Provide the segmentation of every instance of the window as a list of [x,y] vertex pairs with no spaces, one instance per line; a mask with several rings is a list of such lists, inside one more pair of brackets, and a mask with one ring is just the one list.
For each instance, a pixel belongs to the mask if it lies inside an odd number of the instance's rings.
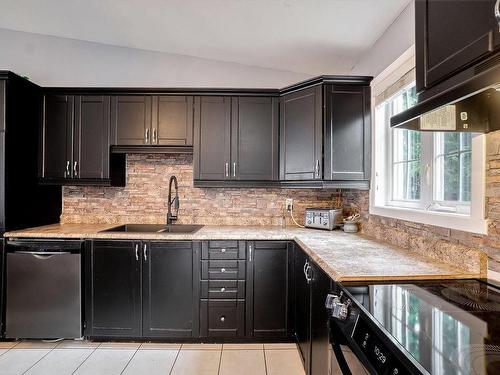
[[[486,221],[484,217],[484,138],[481,134],[453,132],[424,132],[402,129],[390,129],[390,118],[416,104],[417,100],[414,77],[414,68],[404,75],[397,71],[390,84],[385,86],[385,90],[376,87],[373,91],[379,94],[375,97],[374,120],[375,118],[374,177],[370,212],[377,214],[435,225],[481,233],[486,233]],[[390,77],[386,76],[385,81],[391,81]]]

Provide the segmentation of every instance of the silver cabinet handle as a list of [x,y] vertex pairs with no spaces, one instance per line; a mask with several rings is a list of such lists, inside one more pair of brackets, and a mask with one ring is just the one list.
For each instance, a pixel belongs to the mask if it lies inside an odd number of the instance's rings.
[[220,290],[221,292],[225,292],[226,288],[224,287],[223,286]]
[[66,165],[66,167],[64,175],[65,178],[69,178],[70,176],[70,162],[71,161],[67,160]]
[[220,321],[223,322],[225,321],[225,316],[221,316]]
[[307,280],[306,269],[308,265],[308,261],[306,260],[303,267],[303,271],[304,275],[306,278]]
[[252,262],[252,245],[249,245],[249,262]]
[[153,129],[153,139],[152,143],[155,144],[157,143],[157,130],[155,129]]
[[233,177],[236,177],[236,162],[233,162]]
[[500,31],[500,0],[497,0],[495,6],[494,11],[495,17],[497,21],[499,28],[499,33]]
[[311,267],[311,266],[307,259],[304,264],[303,270],[305,278],[308,284],[311,280],[311,278],[309,276],[309,271]]
[[226,269],[225,268],[221,268],[221,273],[225,273],[226,271]]
[[74,161],[73,168],[73,173],[74,177],[77,177],[78,175],[78,161]]
[[139,244],[136,244],[135,247],[135,253],[136,261],[139,261],[139,252],[138,254],[139,248]]
[[310,271],[312,267],[311,267],[309,263],[306,269],[306,280],[308,284],[309,284],[312,279],[312,278],[309,273],[309,271]]
[[149,129],[148,127],[145,131],[145,143],[148,144],[149,144]]
[[225,248],[221,248],[221,253],[225,253],[226,251],[226,249]]
[[225,177],[228,178],[229,176],[229,163],[226,162],[225,165]]
[[320,163],[318,158],[316,161],[315,170],[315,174],[318,179],[320,176]]
[[147,244],[144,244],[143,248],[143,252],[144,260],[147,261]]

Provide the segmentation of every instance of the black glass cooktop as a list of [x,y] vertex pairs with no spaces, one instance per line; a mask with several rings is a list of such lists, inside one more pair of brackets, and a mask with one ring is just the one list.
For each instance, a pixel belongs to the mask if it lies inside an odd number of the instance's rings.
[[393,284],[343,284],[344,288],[364,307],[375,322],[386,330],[399,345],[431,374],[500,374],[500,288],[478,280],[451,280]]

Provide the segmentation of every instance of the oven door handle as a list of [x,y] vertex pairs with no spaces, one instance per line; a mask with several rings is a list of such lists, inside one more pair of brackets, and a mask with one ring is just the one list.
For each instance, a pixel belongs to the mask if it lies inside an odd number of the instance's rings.
[[338,365],[341,370],[343,375],[352,375],[352,372],[351,372],[343,353],[341,348],[339,344],[334,342],[331,342],[332,349],[336,359]]

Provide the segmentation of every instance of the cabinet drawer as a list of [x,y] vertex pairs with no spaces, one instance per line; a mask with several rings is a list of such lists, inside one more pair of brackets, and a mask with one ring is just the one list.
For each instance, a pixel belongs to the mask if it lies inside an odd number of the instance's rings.
[[212,241],[208,242],[202,242],[202,259],[204,260],[208,259],[233,260],[241,259],[246,259],[246,252],[245,241]]
[[244,280],[245,278],[245,269],[246,265],[244,260],[232,261],[223,261],[219,260],[215,261],[205,261],[205,259],[202,263],[202,280]]
[[237,268],[238,266],[238,261],[236,260],[209,260],[209,268]]
[[209,247],[210,249],[217,248],[233,248],[237,249],[238,247],[238,241],[209,241]]
[[245,295],[245,281],[241,280],[202,280],[201,283],[201,298],[218,299],[243,299]]
[[233,301],[208,301],[208,336],[213,337],[236,337],[243,334],[244,302],[235,300]]
[[208,257],[211,261],[212,259],[219,260],[237,260],[238,258],[238,250],[236,249],[230,249],[223,248],[219,249],[209,249],[209,253]]

